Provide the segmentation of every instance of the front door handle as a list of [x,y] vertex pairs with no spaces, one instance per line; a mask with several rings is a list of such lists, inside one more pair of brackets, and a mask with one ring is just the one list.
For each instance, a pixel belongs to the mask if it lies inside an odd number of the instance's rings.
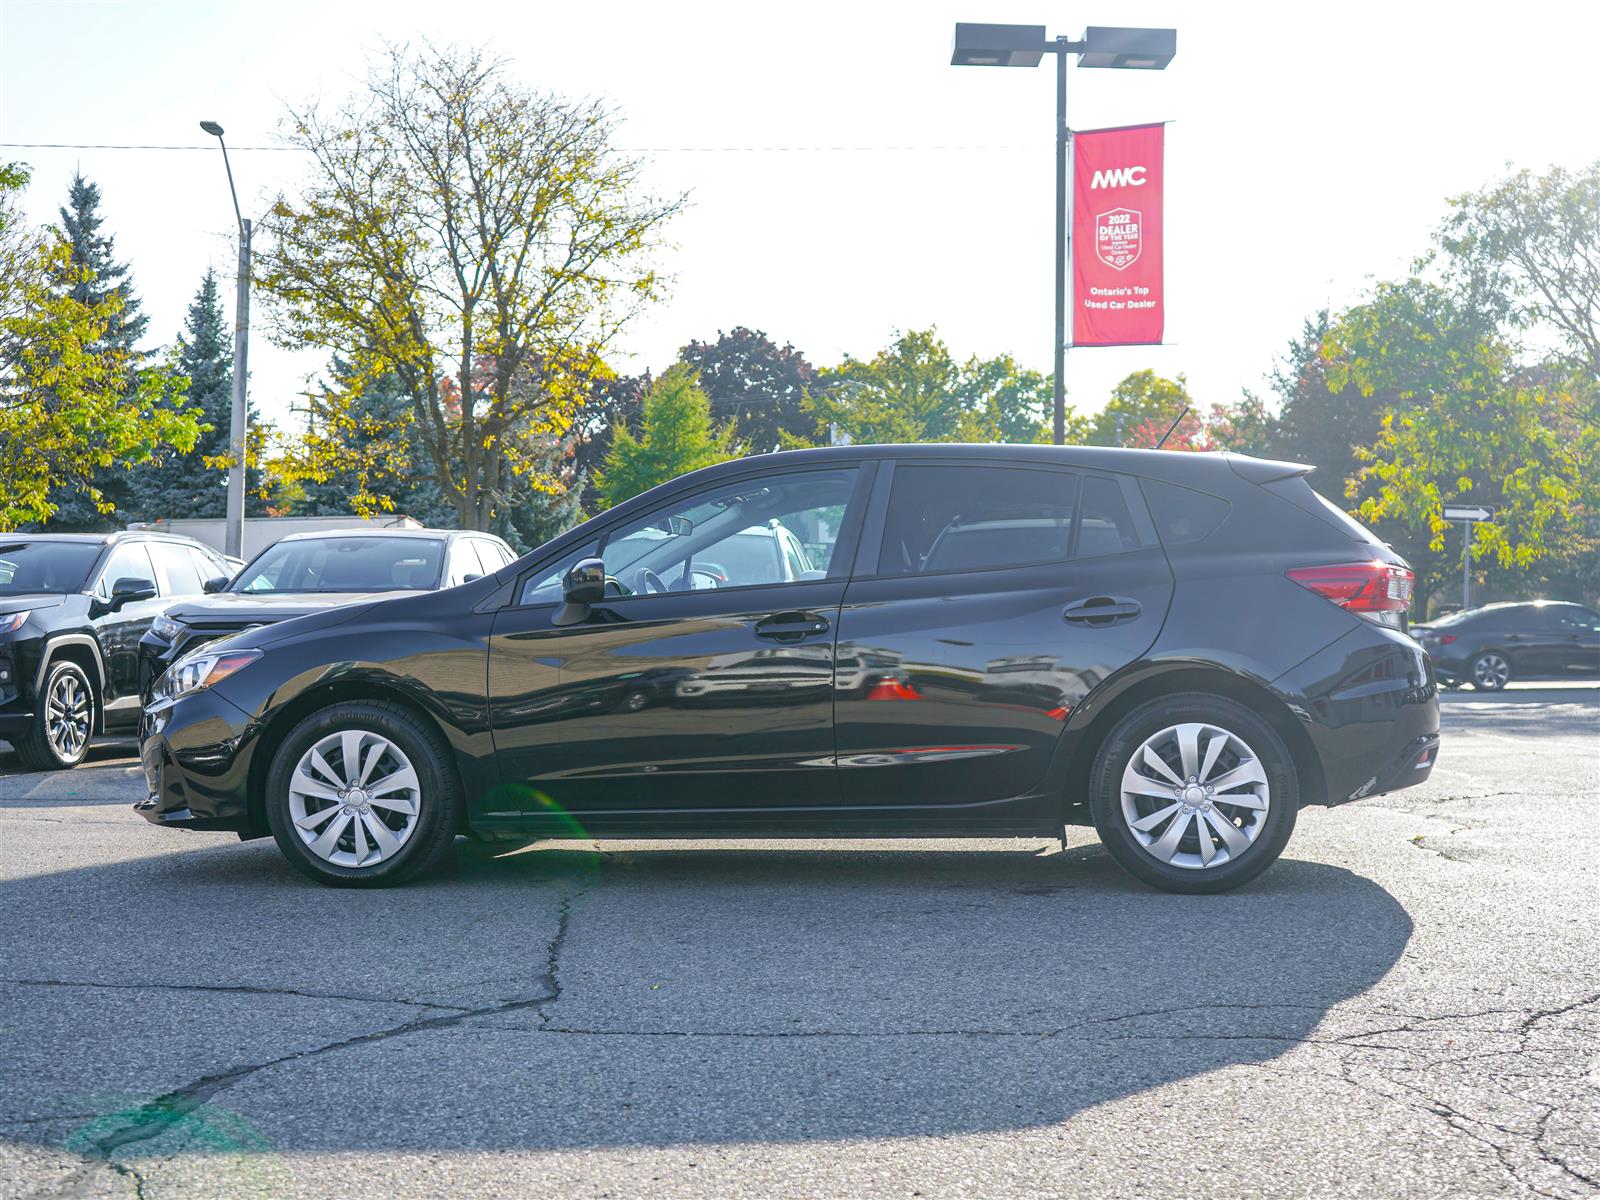
[[1142,608],[1138,602],[1130,599],[1106,596],[1096,596],[1070,604],[1063,611],[1063,618],[1071,623],[1102,627],[1132,619],[1140,615]]
[[774,614],[760,620],[754,627],[755,636],[778,641],[797,642],[807,636],[825,633],[831,626],[826,618],[814,612],[787,611]]

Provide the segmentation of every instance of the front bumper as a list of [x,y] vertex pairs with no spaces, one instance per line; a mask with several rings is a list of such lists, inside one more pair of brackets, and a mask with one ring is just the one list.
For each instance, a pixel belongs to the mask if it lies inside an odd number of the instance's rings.
[[249,714],[207,689],[172,701],[156,702],[145,709],[140,728],[141,762],[149,795],[133,809],[153,824],[179,828],[237,831],[248,836],[260,833],[249,809],[248,788],[251,755],[256,743],[257,728]]
[[1326,786],[1325,797],[1307,797],[1307,802],[1334,805],[1423,783],[1430,776],[1439,752],[1438,686],[1429,656],[1409,637],[1374,625],[1350,632],[1284,675],[1273,685],[1302,723],[1320,761]]

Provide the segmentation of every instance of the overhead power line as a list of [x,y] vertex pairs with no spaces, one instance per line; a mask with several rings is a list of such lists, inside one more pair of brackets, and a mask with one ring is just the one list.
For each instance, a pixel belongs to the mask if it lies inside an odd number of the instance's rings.
[[[818,153],[841,152],[944,152],[1030,150],[1049,149],[1047,143],[984,144],[816,145],[758,146],[665,146],[617,147],[620,151],[630,153]],[[205,145],[10,142],[0,142],[0,149],[39,149],[214,152],[214,146]],[[228,147],[235,152],[255,151],[303,153],[303,148],[292,146],[257,145]]]

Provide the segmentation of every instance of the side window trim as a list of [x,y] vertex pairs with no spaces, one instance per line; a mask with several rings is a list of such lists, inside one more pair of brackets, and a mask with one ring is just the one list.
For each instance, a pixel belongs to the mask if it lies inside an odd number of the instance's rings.
[[[835,545],[826,580],[848,579],[863,524],[864,502],[873,487],[876,460],[846,460],[837,464],[819,463],[799,464],[781,471],[756,471],[730,476],[693,490],[677,492],[657,508],[664,509],[682,505],[703,491],[712,491],[747,480],[832,470],[855,470],[857,474]],[[593,556],[602,557],[611,534],[617,529],[640,518],[633,516],[612,522],[576,545],[555,553],[517,575],[508,608],[533,608],[550,607],[561,603],[560,599],[523,604],[522,597],[533,579],[540,577],[553,566],[584,546],[594,544]],[[753,584],[719,589],[730,592],[754,590],[779,584]],[[652,599],[656,597],[640,595],[614,598],[621,600]]]

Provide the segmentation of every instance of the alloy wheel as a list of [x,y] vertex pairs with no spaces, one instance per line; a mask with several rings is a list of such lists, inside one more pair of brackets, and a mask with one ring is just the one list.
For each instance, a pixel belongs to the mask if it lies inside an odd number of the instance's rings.
[[1506,658],[1496,653],[1487,653],[1476,659],[1473,665],[1474,682],[1480,688],[1491,690],[1498,690],[1505,687],[1510,678],[1510,668]]
[[81,678],[69,669],[59,674],[51,686],[46,702],[46,737],[52,749],[60,759],[70,762],[82,752],[88,740],[92,710],[92,698]]
[[349,868],[371,867],[394,857],[405,845],[417,827],[423,799],[417,772],[401,748],[387,737],[368,730],[344,730],[322,737],[304,753],[290,776],[288,800],[291,820],[301,840],[314,855],[330,863]]
[[1210,723],[1183,723],[1162,729],[1144,740],[1125,766],[1120,791],[1122,816],[1137,843],[1152,857],[1165,865],[1199,870],[1216,868],[1238,859],[1258,839],[1266,824],[1271,799],[1265,768],[1253,750],[1236,734]]

